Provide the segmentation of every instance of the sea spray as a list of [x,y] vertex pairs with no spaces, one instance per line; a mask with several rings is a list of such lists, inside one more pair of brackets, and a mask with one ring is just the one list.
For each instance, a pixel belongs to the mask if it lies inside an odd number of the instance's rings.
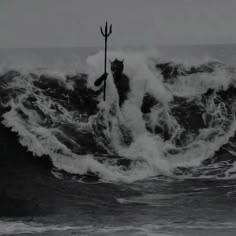
[[[103,55],[101,51],[87,59],[87,75],[79,74],[74,76],[65,72],[58,72],[48,69],[28,68],[11,71],[4,69],[1,75],[1,106],[7,107],[11,110],[2,113],[3,124],[19,135],[19,142],[36,156],[48,155],[57,169],[70,173],[82,175],[91,171],[105,181],[121,181],[130,182],[157,175],[174,175],[176,168],[200,166],[204,160],[212,158],[219,149],[234,135],[235,127],[234,95],[231,91],[233,87],[234,72],[221,63],[208,63],[204,65],[177,65],[173,62],[167,66],[179,67],[175,76],[169,80],[165,80],[164,72],[156,68],[155,62],[161,63],[161,58],[152,54],[137,52],[112,51],[107,54],[110,60],[116,58],[125,60],[124,72],[130,79],[131,91],[123,107],[119,109],[118,102],[119,96],[116,90],[110,70],[107,82],[107,103],[102,102],[102,95],[97,96],[95,92],[94,81],[101,75],[103,67]],[[142,114],[141,109],[143,98],[147,94],[153,97],[156,103],[147,114]],[[92,107],[96,107],[96,111],[89,115],[89,122],[85,125],[78,117]],[[120,165],[118,159],[128,159],[130,164]],[[212,88],[213,93],[206,93]]]

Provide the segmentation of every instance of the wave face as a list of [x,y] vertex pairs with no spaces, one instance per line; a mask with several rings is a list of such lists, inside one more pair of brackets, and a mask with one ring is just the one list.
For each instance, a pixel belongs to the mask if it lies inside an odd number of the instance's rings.
[[39,158],[47,156],[52,162],[54,175],[59,177],[67,174],[82,176],[88,174],[97,175],[102,181],[121,181],[130,182],[160,175],[178,177],[193,177],[234,178],[235,170],[235,131],[236,127],[235,118],[235,69],[217,61],[207,61],[189,64],[163,60],[152,53],[123,52],[113,51],[108,56],[111,60],[122,57],[125,61],[124,73],[130,78],[131,90],[128,99],[120,110],[118,103],[118,96],[109,70],[107,83],[107,102],[102,102],[102,95],[98,95],[92,83],[103,73],[103,52],[87,57],[86,65],[87,73],[65,73],[57,71],[52,71],[36,67],[11,69],[5,66],[0,72],[0,98],[1,124],[17,134],[19,143],[35,156]]

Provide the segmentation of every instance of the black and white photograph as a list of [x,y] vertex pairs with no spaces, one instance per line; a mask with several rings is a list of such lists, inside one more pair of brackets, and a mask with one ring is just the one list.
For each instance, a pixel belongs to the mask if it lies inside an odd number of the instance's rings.
[[231,0],[0,0],[0,236],[196,236],[236,236],[236,0]]

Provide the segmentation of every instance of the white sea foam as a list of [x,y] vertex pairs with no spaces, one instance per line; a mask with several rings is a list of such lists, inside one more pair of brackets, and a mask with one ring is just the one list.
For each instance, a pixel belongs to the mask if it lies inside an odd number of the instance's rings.
[[11,221],[0,221],[0,235],[22,234],[26,234],[41,233],[49,231],[65,231],[75,229],[80,227],[62,226],[50,225],[46,225],[35,223],[26,223],[18,221],[17,222]]
[[49,233],[53,235],[60,234],[60,236],[62,231],[65,236],[67,230],[69,234],[74,233],[84,235],[91,235],[95,236],[102,235],[121,235],[134,236],[138,235],[143,236],[180,236],[180,234],[169,232],[161,231],[159,226],[154,225],[128,226],[115,226],[117,227],[101,226],[102,227],[90,225],[84,226],[77,226],[55,225],[46,225],[38,223],[28,223],[17,221],[19,222],[14,222],[0,221],[0,235],[23,234],[38,234]]
[[[111,165],[107,162],[101,163],[92,155],[78,155],[61,142],[57,134],[63,131],[56,127],[46,127],[42,125],[43,121],[36,111],[25,108],[22,104],[24,100],[28,95],[33,93],[37,100],[37,105],[52,121],[73,124],[74,129],[78,131],[85,127],[74,120],[73,114],[57,104],[61,111],[59,116],[52,107],[53,102],[38,91],[36,93],[30,77],[30,70],[25,70],[23,79],[16,79],[10,84],[11,88],[16,87],[26,89],[25,93],[10,101],[11,110],[3,115],[3,124],[19,134],[19,141],[37,156],[49,155],[56,167],[71,173],[84,174],[89,170],[97,174],[105,181],[121,181],[130,182],[161,174],[172,175],[175,167],[187,167],[200,165],[203,160],[213,156],[215,152],[233,136],[236,128],[234,119],[230,120],[231,124],[226,131],[223,125],[227,122],[223,103],[216,105],[213,98],[209,101],[207,109],[213,119],[208,128],[200,130],[199,135],[192,140],[190,136],[188,143],[183,147],[177,147],[173,140],[182,132],[182,128],[170,113],[170,103],[173,99],[173,95],[184,97],[196,97],[204,92],[209,88],[226,90],[232,81],[232,77],[226,69],[218,68],[211,74],[205,73],[183,77],[181,77],[172,84],[164,83],[163,77],[154,67],[155,58],[152,53],[145,53],[118,51],[112,51],[107,54],[110,60],[116,58],[125,60],[124,72],[130,78],[131,90],[128,100],[120,111],[117,106],[118,97],[108,65],[107,94],[107,101],[99,103],[101,117],[104,118],[104,124],[106,128],[103,133],[109,138],[111,144],[118,154],[134,161],[130,167],[125,169],[121,166]],[[150,134],[146,129],[146,122],[140,110],[144,93],[148,93],[156,98],[159,103],[151,112],[149,119],[151,128],[157,125],[162,126],[164,122],[171,132],[171,139],[167,142],[159,134]],[[87,58],[88,86],[94,89],[93,83],[103,72],[104,60],[102,52]],[[133,140],[130,146],[124,146],[120,140],[120,125],[127,127]],[[64,72],[56,72],[52,70],[44,70],[45,74],[56,79],[67,87]],[[89,130],[96,124],[96,118],[92,117],[88,126]],[[17,110],[21,110],[29,118],[26,120],[22,119]],[[102,142],[101,137],[97,137],[97,142]],[[110,112],[115,107],[115,115]],[[77,143],[77,148],[81,144]]]

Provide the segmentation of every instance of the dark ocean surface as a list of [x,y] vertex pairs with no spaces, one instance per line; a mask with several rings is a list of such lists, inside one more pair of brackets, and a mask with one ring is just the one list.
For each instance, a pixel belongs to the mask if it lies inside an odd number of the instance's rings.
[[[204,45],[202,46],[178,46],[160,47],[156,49],[139,49],[135,48],[113,49],[108,54],[109,59],[124,59],[125,67],[124,72],[131,80],[131,91],[128,100],[120,110],[117,101],[118,96],[109,72],[107,88],[107,101],[102,103],[102,97],[94,94],[93,81],[103,72],[103,51],[95,48],[87,49],[0,49],[0,56],[0,147],[0,235],[103,235],[116,236],[120,235],[161,236],[181,235],[188,236],[236,236],[236,171],[235,158],[236,152],[235,119],[236,45]],[[144,113],[139,111],[144,97],[146,98],[143,107]],[[85,113],[89,118],[85,123],[81,118]]]

